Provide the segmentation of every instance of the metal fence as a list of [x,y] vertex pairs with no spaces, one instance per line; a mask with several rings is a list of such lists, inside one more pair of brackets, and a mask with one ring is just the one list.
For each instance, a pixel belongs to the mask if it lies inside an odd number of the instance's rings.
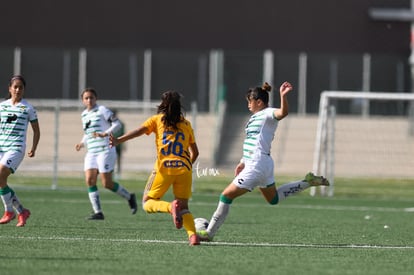
[[[190,110],[190,102],[196,102],[200,112],[217,112],[219,100],[230,101],[228,112],[245,112],[244,93],[251,87],[261,85],[264,80],[273,83],[277,95],[278,84],[286,80],[293,83],[296,91],[289,96],[291,112],[302,114],[316,114],[318,110],[320,94],[322,90],[383,91],[410,92],[409,64],[407,56],[396,54],[346,54],[324,53],[258,51],[250,50],[174,50],[82,48],[0,48],[0,84],[6,95],[8,81],[13,73],[22,73],[28,82],[26,97],[31,98],[60,99],[78,99],[80,91],[87,86],[93,86],[98,92],[99,99],[112,100],[138,100],[145,101],[158,100],[162,91],[173,89],[181,92],[185,98],[186,109]],[[279,104],[277,96],[273,96],[271,103],[276,106]],[[345,106],[346,112],[353,113],[351,106]]]

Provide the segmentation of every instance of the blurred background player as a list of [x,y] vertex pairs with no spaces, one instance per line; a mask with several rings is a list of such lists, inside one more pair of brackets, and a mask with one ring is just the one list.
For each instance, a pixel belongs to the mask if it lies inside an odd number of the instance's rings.
[[224,222],[228,214],[233,200],[258,187],[263,196],[268,203],[274,205],[289,196],[302,191],[310,186],[329,185],[328,181],[322,177],[316,176],[311,173],[307,174],[304,180],[288,183],[276,188],[274,176],[274,164],[271,154],[271,146],[279,121],[288,115],[288,104],[287,95],[293,88],[289,82],[284,82],[280,87],[280,98],[281,104],[280,108],[273,108],[269,107],[269,94],[271,87],[267,82],[261,87],[256,87],[248,90],[246,96],[249,110],[252,114],[245,128],[246,135],[243,146],[243,156],[239,163],[235,169],[235,177],[231,183],[227,186],[221,194],[217,208],[211,218],[207,229],[198,232],[202,241],[211,241],[220,227]]
[[78,152],[82,147],[86,146],[87,150],[84,161],[85,180],[88,187],[88,194],[93,210],[93,214],[87,219],[92,220],[104,220],[104,215],[101,208],[99,193],[97,186],[97,178],[100,173],[101,184],[106,188],[127,200],[133,214],[137,213],[137,204],[135,194],[129,192],[121,185],[117,182],[113,182],[112,175],[117,157],[115,149],[109,146],[109,135],[120,127],[120,123],[111,110],[104,106],[97,104],[97,92],[92,88],[87,88],[81,94],[82,102],[86,108],[82,113],[81,116],[84,135],[80,143],[75,145],[75,148]]
[[[124,144],[119,144],[116,146],[115,147],[117,155],[117,158],[115,178],[119,179],[121,178],[122,166],[122,156],[124,149],[125,151],[126,145]],[[119,117],[118,115],[118,111],[116,109],[112,111],[114,112],[113,113],[116,118],[117,116],[120,126],[117,130],[113,132],[114,137],[118,137],[123,135],[125,132],[125,125]]]
[[[199,238],[196,233],[193,216],[189,210],[188,202],[192,194],[192,165],[196,160],[199,154],[192,127],[190,122],[186,120],[182,112],[181,96],[178,92],[172,91],[167,91],[162,94],[162,101],[157,110],[157,114],[150,117],[137,129],[129,131],[121,137],[117,138],[111,135],[110,140],[110,145],[115,146],[126,141],[140,136],[144,134],[148,135],[154,132],[157,152],[157,159],[152,173],[147,182],[143,196],[143,208],[148,213],[170,213],[173,217],[174,223],[177,229],[184,227],[187,233],[190,245],[200,245]],[[171,186],[175,199],[171,202],[163,201],[162,198]]]
[[33,135],[32,146],[28,153],[28,157],[34,157],[40,138],[40,130],[36,111],[32,105],[27,102],[24,98],[26,83],[22,76],[18,75],[12,77],[9,83],[9,98],[0,104],[0,196],[4,205],[5,211],[4,215],[0,220],[0,224],[4,224],[8,223],[15,218],[17,212],[18,221],[16,226],[21,227],[26,224],[26,220],[30,217],[31,213],[28,209],[24,208],[13,190],[9,186],[7,182],[10,174],[15,172],[22,161],[24,157],[26,146],[26,140],[28,124],[30,123],[33,131]]

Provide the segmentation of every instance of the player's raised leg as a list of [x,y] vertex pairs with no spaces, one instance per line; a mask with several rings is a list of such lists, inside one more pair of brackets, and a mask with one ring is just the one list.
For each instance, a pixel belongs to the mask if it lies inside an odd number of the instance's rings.
[[303,180],[292,182],[287,183],[280,186],[274,189],[272,185],[267,188],[260,188],[261,193],[268,202],[273,205],[277,204],[281,201],[290,196],[298,193],[303,191],[312,186],[329,186],[329,181],[325,178],[321,176],[317,176],[312,173],[308,173]]

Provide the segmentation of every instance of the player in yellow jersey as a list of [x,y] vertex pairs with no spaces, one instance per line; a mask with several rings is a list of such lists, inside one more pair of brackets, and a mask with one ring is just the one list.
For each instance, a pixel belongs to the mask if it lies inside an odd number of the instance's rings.
[[[200,241],[195,229],[194,218],[189,210],[188,201],[191,196],[192,174],[192,165],[198,157],[199,153],[191,124],[183,115],[181,101],[181,94],[175,91],[167,91],[162,94],[162,101],[157,110],[157,114],[150,117],[139,127],[117,138],[112,135],[110,137],[110,142],[111,146],[115,146],[128,140],[140,136],[144,134],[149,135],[154,132],[157,152],[157,159],[154,166],[154,170],[148,180],[143,197],[143,209],[148,213],[170,213],[173,217],[174,223],[177,229],[184,227],[188,235],[190,245],[199,245]],[[171,185],[175,199],[171,202],[163,201],[162,198],[168,190]]]

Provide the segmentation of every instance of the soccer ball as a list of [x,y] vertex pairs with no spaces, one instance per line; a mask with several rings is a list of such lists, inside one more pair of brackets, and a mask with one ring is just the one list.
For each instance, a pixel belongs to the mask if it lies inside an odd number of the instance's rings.
[[194,220],[196,231],[202,231],[207,229],[209,224],[209,221],[207,219],[203,218],[195,218]]

